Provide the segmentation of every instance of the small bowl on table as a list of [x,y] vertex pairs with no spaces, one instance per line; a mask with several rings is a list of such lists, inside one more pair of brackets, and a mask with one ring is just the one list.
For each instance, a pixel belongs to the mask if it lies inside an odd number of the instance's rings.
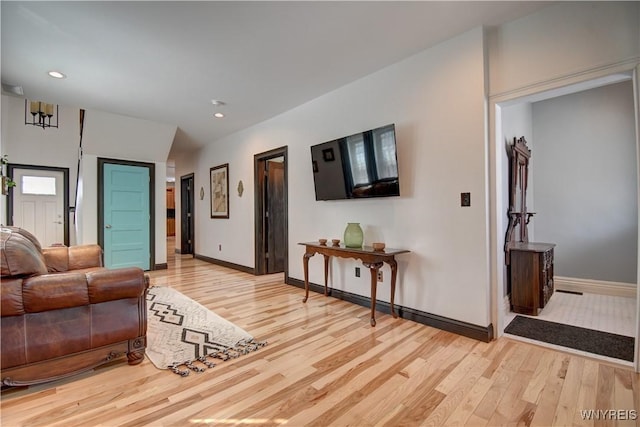
[[374,250],[375,251],[384,251],[385,247],[385,243],[381,242],[374,242],[373,244],[372,242],[372,246]]
[[340,242],[340,239],[332,239],[332,245],[335,246],[339,246]]
[[318,240],[320,245],[326,245],[327,239],[320,239]]

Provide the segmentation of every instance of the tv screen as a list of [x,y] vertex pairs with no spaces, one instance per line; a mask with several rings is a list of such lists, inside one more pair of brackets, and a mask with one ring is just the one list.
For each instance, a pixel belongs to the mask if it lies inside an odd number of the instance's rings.
[[395,127],[392,124],[312,146],[311,151],[316,200],[333,200],[376,197],[399,196],[399,187]]

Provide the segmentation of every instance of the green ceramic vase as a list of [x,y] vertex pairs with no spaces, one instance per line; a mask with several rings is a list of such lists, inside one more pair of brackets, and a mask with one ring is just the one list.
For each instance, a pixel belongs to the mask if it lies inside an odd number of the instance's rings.
[[344,233],[344,242],[346,247],[351,248],[361,248],[363,243],[363,231],[359,224],[360,223],[348,223]]

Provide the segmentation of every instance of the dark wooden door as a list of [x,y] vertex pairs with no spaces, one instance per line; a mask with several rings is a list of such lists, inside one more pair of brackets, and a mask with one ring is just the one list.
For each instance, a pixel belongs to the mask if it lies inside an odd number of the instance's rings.
[[284,163],[276,161],[266,161],[266,167],[267,171],[266,178],[265,225],[267,268],[267,273],[283,272],[285,269],[285,255],[286,251],[285,230],[285,209],[284,194],[285,190],[284,173]]
[[181,177],[181,241],[180,250],[181,254],[194,254],[194,174]]

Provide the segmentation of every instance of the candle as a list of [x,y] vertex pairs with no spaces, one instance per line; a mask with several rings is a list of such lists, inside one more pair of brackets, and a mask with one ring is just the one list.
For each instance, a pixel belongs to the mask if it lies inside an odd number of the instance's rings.
[[39,109],[39,102],[35,101],[31,101],[30,104],[30,110],[31,114],[37,114]]

